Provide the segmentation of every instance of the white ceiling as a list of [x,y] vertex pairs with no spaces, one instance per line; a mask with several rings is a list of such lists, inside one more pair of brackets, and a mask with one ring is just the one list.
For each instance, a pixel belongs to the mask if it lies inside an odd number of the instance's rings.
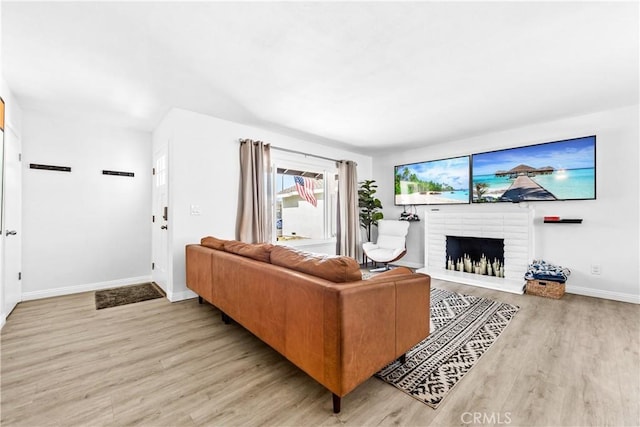
[[82,119],[99,119],[150,132],[170,107],[179,107],[213,116],[300,135],[312,135],[359,152],[431,144],[514,127],[639,103],[639,7],[637,2],[322,2],[313,3],[297,2],[193,2],[2,2],[2,51],[4,77],[24,109],[63,113]]

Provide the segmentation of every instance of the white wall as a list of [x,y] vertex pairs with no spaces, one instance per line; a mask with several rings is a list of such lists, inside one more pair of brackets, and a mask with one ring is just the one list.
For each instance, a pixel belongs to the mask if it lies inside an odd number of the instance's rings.
[[[88,123],[75,123],[68,119],[57,118],[31,111],[24,112],[23,128],[23,299],[31,299],[91,290],[149,280],[151,269],[151,236],[150,232],[151,204],[151,135],[147,133]],[[29,169],[29,163],[71,166],[71,173]],[[136,177],[107,176],[101,173],[103,169],[134,172]]]
[[[169,279],[168,294],[171,301],[195,296],[186,289],[184,250],[186,244],[199,242],[202,237],[209,235],[232,240],[235,236],[237,198],[239,183],[239,138],[247,138],[266,141],[274,146],[332,158],[357,161],[359,180],[371,177],[371,157],[325,146],[315,142],[305,141],[273,132],[179,109],[171,109],[153,134],[154,147],[169,141],[169,192],[169,225],[172,265],[172,275]],[[194,216],[190,215],[190,205],[199,205],[202,215]]]
[[[535,231],[535,257],[571,268],[572,274],[567,284],[567,292],[640,303],[639,264],[640,181],[638,177],[639,141],[639,106],[635,106],[533,125],[457,141],[446,142],[418,149],[383,154],[374,158],[374,176],[379,186],[379,196],[383,204],[386,219],[397,217],[403,208],[393,206],[393,169],[395,165],[455,156],[597,134],[597,201],[529,202],[536,212]],[[419,265],[424,263],[424,226],[422,222],[411,223],[406,262]],[[543,224],[541,218],[546,215],[557,215],[567,218],[584,218],[583,224]],[[440,210],[465,209],[477,211],[501,208],[497,205],[438,206]],[[601,265],[601,275],[591,275],[591,264]],[[426,206],[418,206],[421,217]]]

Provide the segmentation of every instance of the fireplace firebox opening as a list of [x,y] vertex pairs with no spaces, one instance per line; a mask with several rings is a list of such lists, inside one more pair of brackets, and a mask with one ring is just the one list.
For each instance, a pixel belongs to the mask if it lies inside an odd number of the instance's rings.
[[454,270],[469,273],[500,277],[504,277],[504,239],[486,238],[452,236],[446,235],[446,251],[445,268],[449,270]]

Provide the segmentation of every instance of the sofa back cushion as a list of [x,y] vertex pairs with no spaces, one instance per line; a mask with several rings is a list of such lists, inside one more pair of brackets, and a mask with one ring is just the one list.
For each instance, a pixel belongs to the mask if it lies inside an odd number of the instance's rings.
[[285,246],[274,246],[271,252],[271,263],[277,265],[318,277],[337,283],[357,281],[362,279],[361,273],[358,262],[352,258],[344,256],[329,256],[301,251]]
[[224,251],[246,257],[256,260],[268,263],[270,262],[270,254],[275,245],[265,243],[253,244],[232,240],[224,241]]
[[224,243],[227,241],[210,236],[208,236],[201,239],[201,245],[207,247],[217,250],[224,250]]

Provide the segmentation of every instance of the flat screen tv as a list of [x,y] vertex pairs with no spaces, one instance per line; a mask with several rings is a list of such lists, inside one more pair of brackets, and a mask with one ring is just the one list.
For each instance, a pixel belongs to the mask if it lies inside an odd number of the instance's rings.
[[482,153],[472,155],[472,199],[473,203],[569,200],[587,200],[596,198],[596,135]]
[[469,184],[470,180],[470,162],[469,155],[451,158],[419,162],[395,166],[394,176],[395,186],[395,205],[468,204],[470,200]]

